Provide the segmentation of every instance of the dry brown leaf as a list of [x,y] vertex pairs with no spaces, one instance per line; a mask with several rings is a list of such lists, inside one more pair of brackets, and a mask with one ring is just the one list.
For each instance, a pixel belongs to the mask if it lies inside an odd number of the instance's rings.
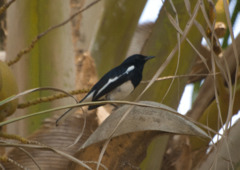
[[[195,120],[198,120],[201,116],[202,114],[210,104],[214,98],[214,86],[213,79],[212,75],[209,75],[205,80],[193,105],[191,110],[187,113],[187,115]],[[236,62],[233,51],[233,46],[231,45],[226,49],[225,49],[221,56],[221,57],[219,60],[221,67],[220,71],[224,76],[224,71],[227,71],[226,66],[228,67],[231,73],[235,73],[234,72],[236,68]],[[237,45],[236,44],[237,47],[240,46],[240,36],[239,34],[235,40]],[[240,48],[238,48],[238,54],[240,54]],[[226,65],[224,62],[227,61]],[[240,55],[237,57],[240,58]],[[224,60],[225,57],[225,61]]]
[[[169,107],[160,103],[144,101],[140,103],[142,103],[163,108],[164,109],[159,109],[155,108],[135,106],[132,110],[117,128],[112,137],[114,137],[129,133],[141,131],[160,131],[164,132],[180,134],[195,135],[203,137],[207,137],[206,133],[198,127],[188,120],[183,118],[183,116],[172,113],[176,111]],[[108,117],[102,124],[88,139],[81,148],[84,148],[92,144],[102,141],[107,140],[111,135],[113,130],[130,106],[126,105],[117,110]]]
[[[55,125],[56,118],[60,117],[56,115],[52,118],[46,119],[42,127],[29,138],[27,139],[37,141],[43,144],[59,150],[71,155],[74,155],[79,147],[83,144],[88,137],[95,129],[98,126],[95,113],[90,114],[90,113],[87,114],[87,118],[86,127],[83,133],[82,137],[76,145],[69,147],[74,141],[81,131],[83,126],[83,122],[84,120],[80,114],[76,113],[65,121],[61,126],[57,127]],[[43,169],[65,170],[68,164],[69,164],[69,160],[51,151],[46,150],[42,149],[26,148],[25,149],[34,159],[39,166]],[[27,154],[23,152],[18,149],[12,149],[8,154],[8,156],[21,165],[28,169],[37,169],[37,167],[31,158]],[[2,165],[7,169],[19,169],[13,164],[8,162]]]
[[[113,130],[126,112],[132,106],[126,105],[120,108],[110,115],[88,139],[82,146],[80,150],[76,155],[77,158],[83,161],[89,162],[87,165],[94,169],[97,167],[97,163],[102,150],[106,143],[105,140],[108,140],[110,135],[112,138],[108,144],[106,149],[101,160],[101,164],[111,169],[138,169],[140,164],[144,158],[146,154],[147,148],[152,139],[158,135],[165,132],[181,134],[185,134],[203,136],[207,137],[206,133],[204,132],[190,121],[183,118],[183,116],[175,114],[176,111],[167,106],[154,102],[145,101],[141,103],[152,106],[156,108],[150,107],[135,106],[126,117],[119,125],[113,134]],[[70,169],[83,169],[81,167],[73,163],[74,164],[70,164]],[[101,170],[104,167],[100,167]]]
[[231,128],[232,129],[225,133],[229,136],[224,136],[216,145],[216,146],[211,148],[211,152],[209,152],[206,156],[194,169],[202,170],[209,169],[225,170],[228,169],[239,169],[240,151],[239,153],[240,143],[240,135],[239,131],[240,127],[240,121],[239,121]]
[[[103,156],[101,163],[103,165],[110,170],[136,170],[140,169],[139,165],[143,160],[146,155],[147,148],[152,139],[160,133],[156,131],[146,131],[144,132],[139,132],[128,134],[123,135],[113,138],[108,145],[106,150]],[[76,157],[84,162],[93,169],[96,169],[99,156],[105,144],[105,141],[92,145],[78,152],[75,156]],[[68,168],[72,170],[80,170],[84,169],[84,168],[73,163],[71,163]],[[104,169],[101,165],[100,170]]]

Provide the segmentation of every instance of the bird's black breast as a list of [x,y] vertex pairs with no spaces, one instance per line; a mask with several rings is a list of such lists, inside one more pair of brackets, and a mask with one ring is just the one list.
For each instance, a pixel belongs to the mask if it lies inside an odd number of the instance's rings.
[[142,74],[141,70],[136,70],[138,69],[135,70],[128,76],[132,77],[130,79],[132,83],[134,85],[134,89],[135,88],[138,86],[142,79]]

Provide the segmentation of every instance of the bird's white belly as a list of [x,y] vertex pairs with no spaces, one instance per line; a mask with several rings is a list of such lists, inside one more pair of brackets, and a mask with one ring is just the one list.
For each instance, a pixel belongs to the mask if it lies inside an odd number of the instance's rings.
[[134,89],[134,87],[131,82],[130,80],[124,83],[120,86],[115,89],[108,94],[106,95],[106,99],[109,100],[118,100],[126,98]]

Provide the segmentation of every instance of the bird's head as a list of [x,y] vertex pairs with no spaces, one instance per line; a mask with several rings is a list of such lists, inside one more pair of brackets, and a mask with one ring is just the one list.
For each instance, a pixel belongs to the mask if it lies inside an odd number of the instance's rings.
[[132,65],[139,66],[137,65],[141,66],[145,66],[144,65],[146,62],[147,61],[155,57],[153,56],[145,56],[140,54],[137,54],[133,55],[127,58],[123,63],[124,64]]

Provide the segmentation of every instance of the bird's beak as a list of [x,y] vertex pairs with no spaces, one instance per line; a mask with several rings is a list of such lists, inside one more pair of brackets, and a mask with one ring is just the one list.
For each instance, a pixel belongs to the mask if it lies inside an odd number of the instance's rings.
[[147,56],[145,59],[146,61],[151,59],[156,57],[154,56]]

